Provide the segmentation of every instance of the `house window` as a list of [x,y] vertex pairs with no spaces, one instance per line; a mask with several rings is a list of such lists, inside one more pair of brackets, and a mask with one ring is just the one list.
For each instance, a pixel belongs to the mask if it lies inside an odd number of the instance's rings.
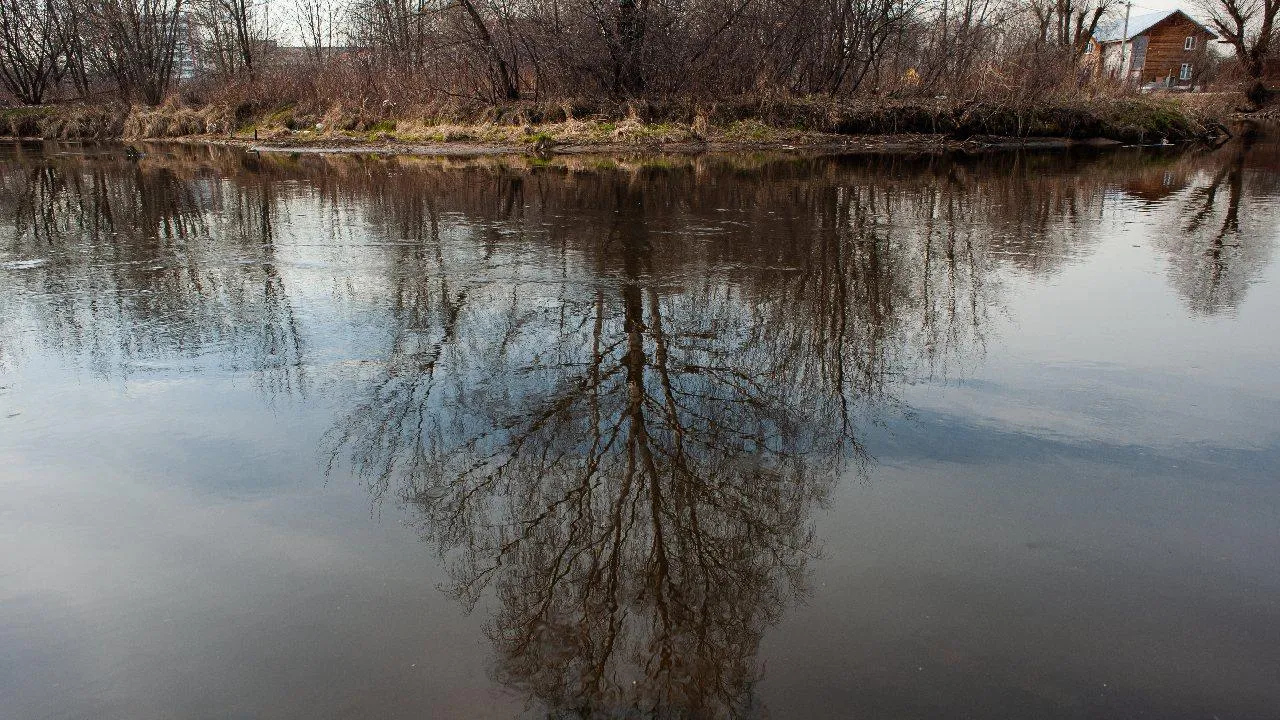
[[1193,50],[1195,46],[1195,42],[1196,38],[1193,36],[1189,36],[1185,39],[1184,46],[1184,50],[1188,51]]
[[1179,75],[1180,80],[1185,81],[1190,80],[1192,75],[1192,68],[1191,64],[1187,63],[1183,63],[1181,66],[1180,77]]

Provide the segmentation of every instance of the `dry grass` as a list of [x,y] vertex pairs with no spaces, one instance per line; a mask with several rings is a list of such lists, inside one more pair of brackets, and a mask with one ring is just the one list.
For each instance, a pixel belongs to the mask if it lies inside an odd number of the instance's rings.
[[1072,102],[1043,102],[1023,107],[989,102],[938,99],[844,102],[823,98],[750,97],[718,102],[618,102],[565,100],[484,106],[416,104],[395,115],[335,103],[319,111],[290,104],[267,107],[210,103],[195,107],[174,102],[155,108],[72,104],[0,111],[0,134],[56,138],[131,139],[198,137],[230,137],[296,144],[411,143],[456,143],[518,147],[599,146],[646,148],[713,143],[753,146],[829,143],[833,137],[917,134],[944,135],[957,140],[975,136],[1092,138],[1101,137],[1129,142],[1182,141],[1209,136],[1235,105],[1219,95],[1113,96]]

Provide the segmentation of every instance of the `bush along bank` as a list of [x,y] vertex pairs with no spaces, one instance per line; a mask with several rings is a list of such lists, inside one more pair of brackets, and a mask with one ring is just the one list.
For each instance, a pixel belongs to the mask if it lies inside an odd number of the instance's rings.
[[0,136],[49,139],[130,140],[177,138],[216,140],[257,140],[294,146],[375,143],[454,144],[552,149],[557,146],[746,146],[838,144],[849,137],[927,135],[941,143],[981,139],[985,141],[1054,138],[1073,140],[1102,139],[1131,144],[1172,143],[1214,139],[1229,134],[1210,103],[1190,103],[1171,97],[1126,97],[1020,106],[987,101],[915,101],[839,102],[826,99],[745,98],[713,103],[666,101],[607,102],[603,101],[511,102],[504,105],[417,107],[390,115],[333,107],[317,111],[288,107],[164,105],[156,108],[73,104],[0,110]]

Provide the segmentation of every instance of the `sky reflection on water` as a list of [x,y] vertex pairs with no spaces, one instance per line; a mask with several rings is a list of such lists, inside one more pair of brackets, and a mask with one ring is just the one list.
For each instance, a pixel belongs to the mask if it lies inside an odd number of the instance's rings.
[[944,157],[563,159],[552,162],[245,155],[234,150],[157,146],[136,163],[110,147],[7,145],[0,162],[0,641],[0,704],[25,717],[208,717],[805,716],[1264,717],[1280,705],[1280,484],[1280,319],[1275,249],[1280,216],[1280,148],[1265,134],[1249,134],[1216,151]]

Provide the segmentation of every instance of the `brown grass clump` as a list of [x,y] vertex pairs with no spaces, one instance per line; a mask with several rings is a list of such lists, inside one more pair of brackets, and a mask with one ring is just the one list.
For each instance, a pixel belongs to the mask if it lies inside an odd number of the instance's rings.
[[99,105],[69,104],[54,106],[11,108],[0,111],[0,135],[15,137],[36,137],[52,139],[113,139],[121,137],[128,108],[116,105]]
[[127,139],[168,138],[228,134],[235,128],[233,112],[225,106],[213,105],[197,108],[185,107],[174,103],[152,109],[134,108],[126,118],[120,136]]

